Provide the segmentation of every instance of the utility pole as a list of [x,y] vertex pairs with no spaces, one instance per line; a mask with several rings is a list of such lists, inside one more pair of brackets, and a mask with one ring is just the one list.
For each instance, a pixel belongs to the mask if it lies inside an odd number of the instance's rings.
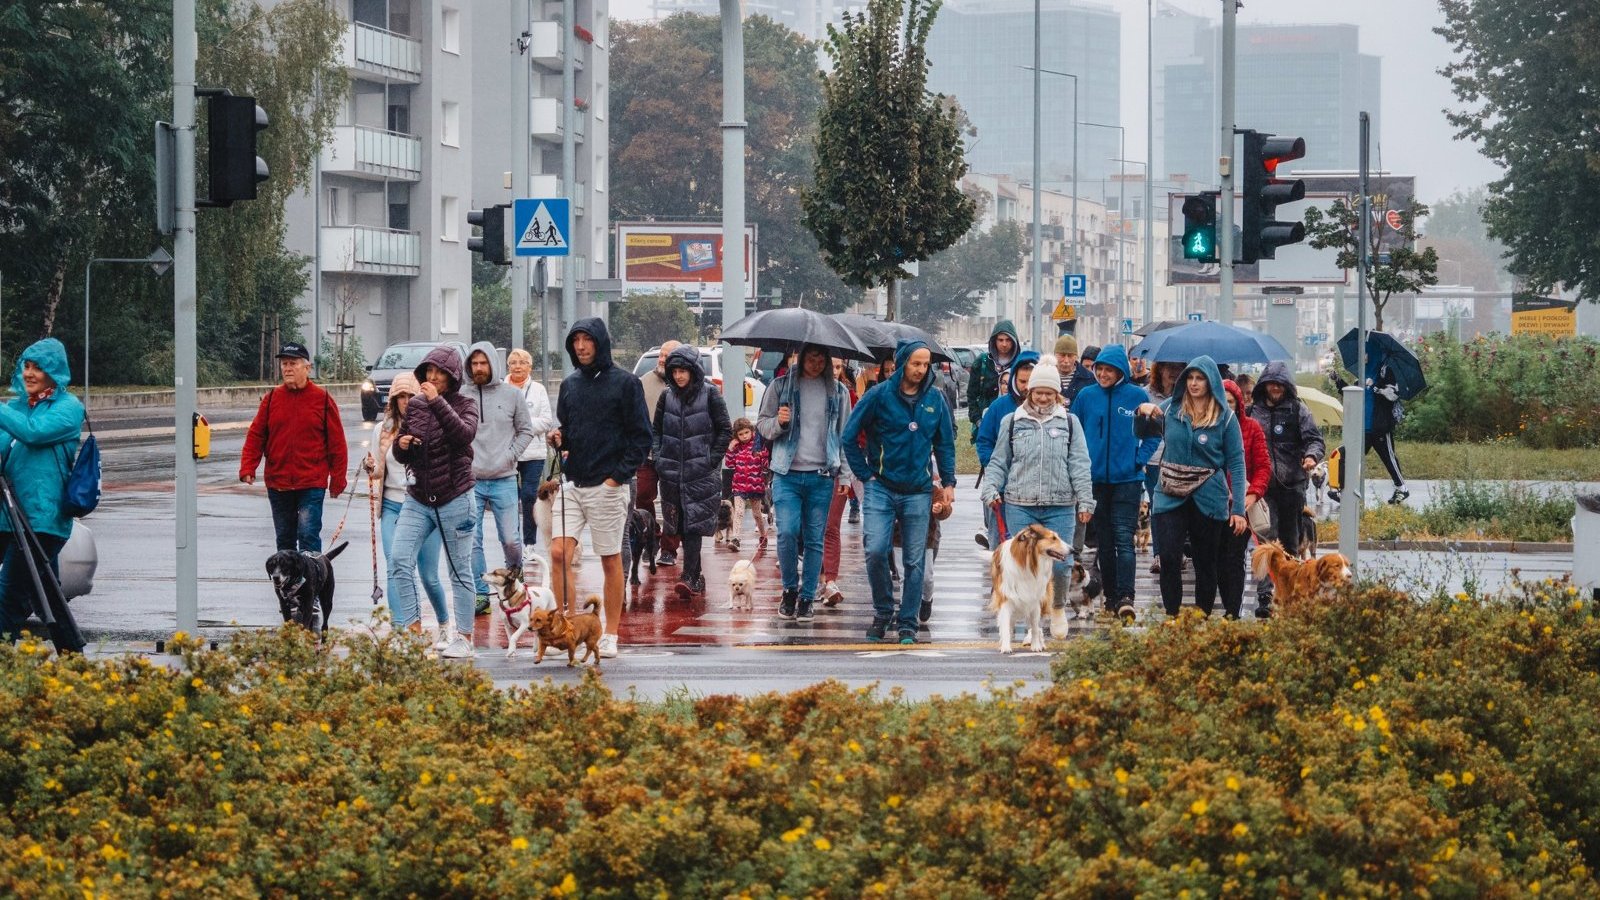
[[1034,32],[1032,81],[1033,91],[1032,202],[1033,206],[1032,225],[1032,269],[1031,273],[1032,345],[1036,351],[1043,353],[1043,326],[1042,295],[1041,172],[1041,0],[1034,0]]
[[[723,104],[722,117],[723,169],[722,173],[723,203],[722,216],[724,249],[722,262],[723,290],[721,324],[725,328],[744,316],[745,220],[745,133],[746,129],[744,83],[745,54],[742,25],[742,4],[737,0],[720,0],[723,53]],[[745,359],[743,352],[725,352],[722,357],[724,396],[731,417],[738,418],[744,414]]]
[[174,267],[174,378],[175,396],[174,463],[175,467],[176,629],[193,634],[198,628],[197,486],[193,442],[193,421],[196,410],[197,332],[195,158],[195,106],[197,39],[195,28],[195,0],[173,0],[173,122],[176,169]]
[[1234,200],[1232,150],[1234,143],[1235,111],[1235,43],[1237,0],[1223,0],[1223,16],[1220,79],[1219,173],[1220,177],[1218,255],[1220,266],[1220,290],[1218,320],[1225,325],[1233,324],[1234,290]]
[[1143,324],[1148,325],[1154,321],[1153,275],[1154,263],[1153,232],[1153,179],[1154,173],[1153,102],[1154,83],[1153,34],[1153,0],[1147,0],[1147,146],[1144,190],[1144,235]]
[[[576,107],[575,84],[576,0],[563,0],[561,28],[562,66],[562,191],[570,199],[569,209],[576,204],[576,188],[575,135],[576,119],[581,113]],[[575,251],[580,245],[575,217],[569,223],[572,233],[569,237],[569,251],[562,259],[562,318],[560,330],[563,336],[577,318],[577,263]]]
[[1359,528],[1364,499],[1364,467],[1366,424],[1366,405],[1367,281],[1370,265],[1371,200],[1368,181],[1370,158],[1370,115],[1364,111],[1359,116],[1360,138],[1360,214],[1357,259],[1357,334],[1354,382],[1343,389],[1344,442],[1342,452],[1344,475],[1341,481],[1340,516],[1340,552],[1348,558],[1352,572],[1358,572]]
[[[512,201],[529,195],[530,115],[530,68],[527,57],[531,27],[528,0],[510,0],[511,35],[515,35],[511,66],[511,79],[514,113],[513,117],[512,180],[510,193]],[[523,347],[525,339],[524,317],[530,295],[529,261],[527,257],[512,256],[511,325],[508,349]],[[520,238],[519,234],[512,238],[513,246]]]

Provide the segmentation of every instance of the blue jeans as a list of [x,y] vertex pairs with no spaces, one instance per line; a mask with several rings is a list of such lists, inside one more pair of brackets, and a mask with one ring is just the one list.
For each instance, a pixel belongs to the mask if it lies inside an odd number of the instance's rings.
[[518,492],[522,515],[522,540],[525,547],[537,544],[537,526],[534,516],[534,509],[545,463],[543,458],[518,462],[519,487]]
[[273,517],[277,550],[304,551],[320,552],[322,548],[320,533],[325,492],[323,488],[288,490],[276,490],[268,488],[268,497]]
[[[443,586],[439,576],[439,566],[442,541],[436,532],[423,540],[416,558],[418,576],[441,627],[449,622],[449,612],[445,603]],[[386,560],[393,558],[393,536],[402,506],[400,501],[383,499],[380,524],[382,544]],[[420,618],[420,611],[414,600],[404,617],[398,603],[398,594],[395,577],[391,573],[388,579],[388,601],[393,622],[408,625]]]
[[[924,568],[932,498],[930,492],[903,494],[892,491],[875,479],[866,483],[862,500],[867,564],[876,620],[885,623],[893,621],[900,636],[914,636],[918,628],[918,614],[923,594]],[[902,538],[901,556],[903,563],[902,594],[897,611],[890,568],[895,527],[898,521]]]
[[452,587],[455,628],[471,641],[473,631],[475,599],[470,564],[470,556],[474,526],[474,507],[472,493],[465,493],[438,507],[430,507],[408,496],[403,504],[394,528],[392,551],[388,564],[389,579],[395,593],[396,627],[405,627],[418,618],[417,569],[423,547],[436,532],[441,536]]
[[[825,534],[835,486],[834,478],[821,472],[790,472],[774,475],[772,486],[773,503],[778,533],[778,558],[784,592],[797,591],[801,598],[811,598],[815,596],[823,563]],[[804,550],[803,575],[800,570],[799,557],[802,543]]]
[[504,557],[504,566],[521,575],[523,563],[523,545],[520,532],[518,478],[514,475],[496,479],[480,479],[476,481],[474,492],[476,510],[474,514],[475,526],[472,550],[472,568],[477,594],[491,594],[491,590],[481,579],[488,569],[483,548],[484,538],[484,518],[492,509],[497,533],[500,539]]
[[[1014,535],[1032,524],[1038,524],[1053,531],[1070,547],[1077,527],[1076,506],[1024,506],[1005,503],[1003,511],[1006,525],[1010,534]],[[1070,553],[1067,559],[1053,563],[1054,607],[1061,608],[1066,599],[1070,586],[1072,559]]]
[[1099,482],[1093,483],[1093,493],[1097,504],[1092,523],[1096,536],[1098,566],[1104,591],[1103,595],[1107,608],[1114,611],[1122,600],[1132,601],[1135,594],[1135,569],[1134,532],[1137,527],[1139,505],[1145,493],[1145,483],[1138,481],[1114,484]]

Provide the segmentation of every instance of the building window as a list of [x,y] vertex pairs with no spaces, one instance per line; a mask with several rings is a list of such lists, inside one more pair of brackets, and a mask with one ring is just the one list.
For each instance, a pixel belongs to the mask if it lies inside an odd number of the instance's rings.
[[459,207],[458,198],[451,196],[442,196],[440,213],[441,217],[441,223],[440,232],[442,241],[459,242],[460,238]]
[[440,139],[442,144],[453,147],[460,147],[460,103],[445,100],[442,104],[442,119],[440,133]]
[[445,8],[442,12],[440,47],[442,51],[459,55],[460,51],[460,11],[455,9]]
[[440,329],[442,333],[455,334],[459,332],[460,307],[460,290],[456,288],[442,288],[441,293],[441,310]]

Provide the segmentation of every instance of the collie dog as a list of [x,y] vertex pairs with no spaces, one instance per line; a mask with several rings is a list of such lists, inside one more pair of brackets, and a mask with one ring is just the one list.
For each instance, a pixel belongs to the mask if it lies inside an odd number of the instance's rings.
[[1278,602],[1288,609],[1298,602],[1309,601],[1350,581],[1352,577],[1348,559],[1339,553],[1333,553],[1317,558],[1301,561],[1288,554],[1279,542],[1273,541],[1260,546],[1252,553],[1252,570],[1257,581],[1268,576],[1272,580]]
[[[1057,533],[1038,524],[1032,524],[1001,544],[993,553],[991,564],[992,593],[989,608],[996,613],[1000,635],[999,648],[1002,653],[1012,653],[1013,615],[1021,616],[1028,626],[1026,637],[1033,651],[1045,650],[1043,623],[1045,617],[1052,615],[1053,595],[1052,579],[1054,563],[1070,558],[1070,547]],[[1052,632],[1058,637],[1064,636],[1066,629],[1065,611],[1057,611],[1052,620]]]

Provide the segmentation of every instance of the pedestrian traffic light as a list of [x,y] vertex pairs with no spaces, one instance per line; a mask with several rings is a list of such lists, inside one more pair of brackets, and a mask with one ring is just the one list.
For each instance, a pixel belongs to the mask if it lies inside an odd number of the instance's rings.
[[1183,241],[1183,258],[1209,263],[1219,262],[1217,254],[1217,205],[1220,192],[1211,191],[1191,196],[1183,202],[1182,211],[1185,219]]
[[1261,259],[1274,259],[1276,247],[1302,242],[1305,236],[1304,226],[1299,221],[1277,222],[1274,217],[1278,205],[1304,199],[1304,181],[1277,179],[1276,174],[1279,163],[1303,158],[1307,152],[1303,138],[1278,137],[1246,129],[1243,134],[1243,167],[1244,171],[1241,260],[1246,263],[1254,263]]
[[510,206],[505,203],[479,210],[470,210],[467,217],[469,225],[481,227],[481,236],[468,238],[469,251],[482,254],[485,262],[506,266],[511,265],[511,255],[506,238],[507,234],[506,219]]
[[257,198],[257,185],[269,178],[268,165],[257,154],[257,134],[268,127],[268,116],[253,97],[233,96],[217,93],[208,96],[208,163],[209,185],[207,201],[204,205],[226,207],[238,200],[252,200]]

